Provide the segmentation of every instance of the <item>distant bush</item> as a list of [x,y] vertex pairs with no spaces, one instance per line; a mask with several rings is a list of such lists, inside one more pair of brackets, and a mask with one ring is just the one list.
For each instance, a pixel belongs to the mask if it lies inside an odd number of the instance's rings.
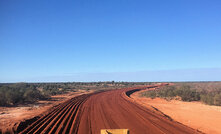
[[30,86],[26,86],[19,84],[19,85],[1,86],[0,89],[0,106],[11,106],[24,103],[27,102],[33,102],[37,100],[44,99],[48,98],[42,94],[41,93],[41,92],[36,89],[35,88],[35,87]]
[[161,88],[157,90],[153,90],[144,92],[143,91],[142,96],[151,97],[149,98],[154,98],[158,97],[163,98],[172,99],[178,96],[180,97],[182,101],[200,101],[206,104],[210,105],[214,105],[221,106],[221,89],[217,89],[212,91],[197,91],[193,89],[190,88],[192,87],[185,85],[183,85],[179,87],[173,86],[169,86]]
[[200,100],[200,94],[197,92],[193,90],[189,90],[191,89],[187,86],[183,86],[182,88],[178,89],[173,86],[168,86],[166,87],[165,87],[159,90],[154,90],[145,92],[141,95],[148,97],[155,98],[155,97],[168,98],[173,98],[177,96],[182,97],[180,98],[184,101],[196,101]]
[[201,97],[201,101],[209,105],[216,105],[221,106],[221,93],[213,94],[214,93],[209,93],[207,94],[203,94],[199,97]]
[[[17,83],[15,84],[9,84],[1,85],[0,88],[0,106],[13,106],[19,104],[27,103],[31,103],[41,100],[49,99],[51,95],[59,94],[64,92],[63,90],[59,90],[57,86],[44,84],[44,86],[43,87],[40,83],[39,85],[22,83]],[[43,88],[41,89],[43,90],[38,90],[39,87]]]
[[24,100],[28,102],[34,102],[38,100],[43,100],[48,98],[48,96],[42,94],[40,91],[36,90],[26,90],[23,95]]
[[214,105],[216,105],[221,106],[221,93],[217,94],[214,96]]

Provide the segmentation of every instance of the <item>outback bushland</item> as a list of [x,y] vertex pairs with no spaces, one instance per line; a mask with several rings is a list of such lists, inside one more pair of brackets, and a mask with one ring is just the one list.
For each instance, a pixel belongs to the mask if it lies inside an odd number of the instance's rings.
[[84,90],[88,91],[93,89],[94,90],[99,90],[114,89],[122,87],[125,87],[139,85],[149,84],[151,83],[143,82],[139,82],[135,83],[131,82],[117,82],[112,81],[108,82],[78,82],[58,83],[4,83],[0,84],[0,106],[13,106],[21,104],[32,103],[33,103],[39,100],[46,100],[50,99],[52,95],[60,94],[71,91],[74,92],[78,90]]
[[[148,91],[144,92],[140,95],[152,98],[160,97],[161,98],[170,99],[174,99],[178,97],[181,98],[182,101],[200,101],[206,104],[210,105],[214,105],[221,106],[221,83],[219,82],[215,83],[216,86],[215,87],[211,87],[210,85],[211,83],[204,82],[202,83],[175,83],[175,85],[173,86],[169,86],[163,87],[159,89],[150,91]],[[220,84],[217,84],[218,83]]]

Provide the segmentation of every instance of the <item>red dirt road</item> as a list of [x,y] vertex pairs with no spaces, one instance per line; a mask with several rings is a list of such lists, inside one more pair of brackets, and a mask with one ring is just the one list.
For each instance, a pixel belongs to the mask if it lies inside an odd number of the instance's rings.
[[46,115],[41,117],[34,122],[26,128],[22,128],[21,124],[18,132],[23,133],[63,133],[86,134],[99,134],[101,129],[115,129],[122,128],[129,129],[130,134],[153,134],[166,133],[170,134],[191,133],[199,133],[193,129],[176,122],[170,120],[163,116],[158,114],[153,111],[143,107],[135,103],[127,96],[126,96],[125,92],[133,90],[134,89],[121,89],[119,90],[113,90],[99,93],[95,93],[88,95],[84,95],[76,97],[72,99],[57,107]]

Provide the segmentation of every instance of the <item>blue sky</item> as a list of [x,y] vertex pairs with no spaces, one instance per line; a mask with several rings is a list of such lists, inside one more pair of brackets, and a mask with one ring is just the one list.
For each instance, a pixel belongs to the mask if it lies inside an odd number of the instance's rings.
[[[64,1],[58,0],[0,0],[0,82],[21,82],[70,81],[103,81],[107,80],[128,81],[182,81],[221,80],[221,0],[74,0],[68,0]],[[159,73],[166,74],[161,76]]]

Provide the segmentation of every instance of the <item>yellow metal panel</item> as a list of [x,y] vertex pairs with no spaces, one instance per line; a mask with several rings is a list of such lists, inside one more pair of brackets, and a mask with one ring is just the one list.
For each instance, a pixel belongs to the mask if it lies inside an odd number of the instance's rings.
[[127,129],[101,129],[101,134],[129,134],[129,130]]

